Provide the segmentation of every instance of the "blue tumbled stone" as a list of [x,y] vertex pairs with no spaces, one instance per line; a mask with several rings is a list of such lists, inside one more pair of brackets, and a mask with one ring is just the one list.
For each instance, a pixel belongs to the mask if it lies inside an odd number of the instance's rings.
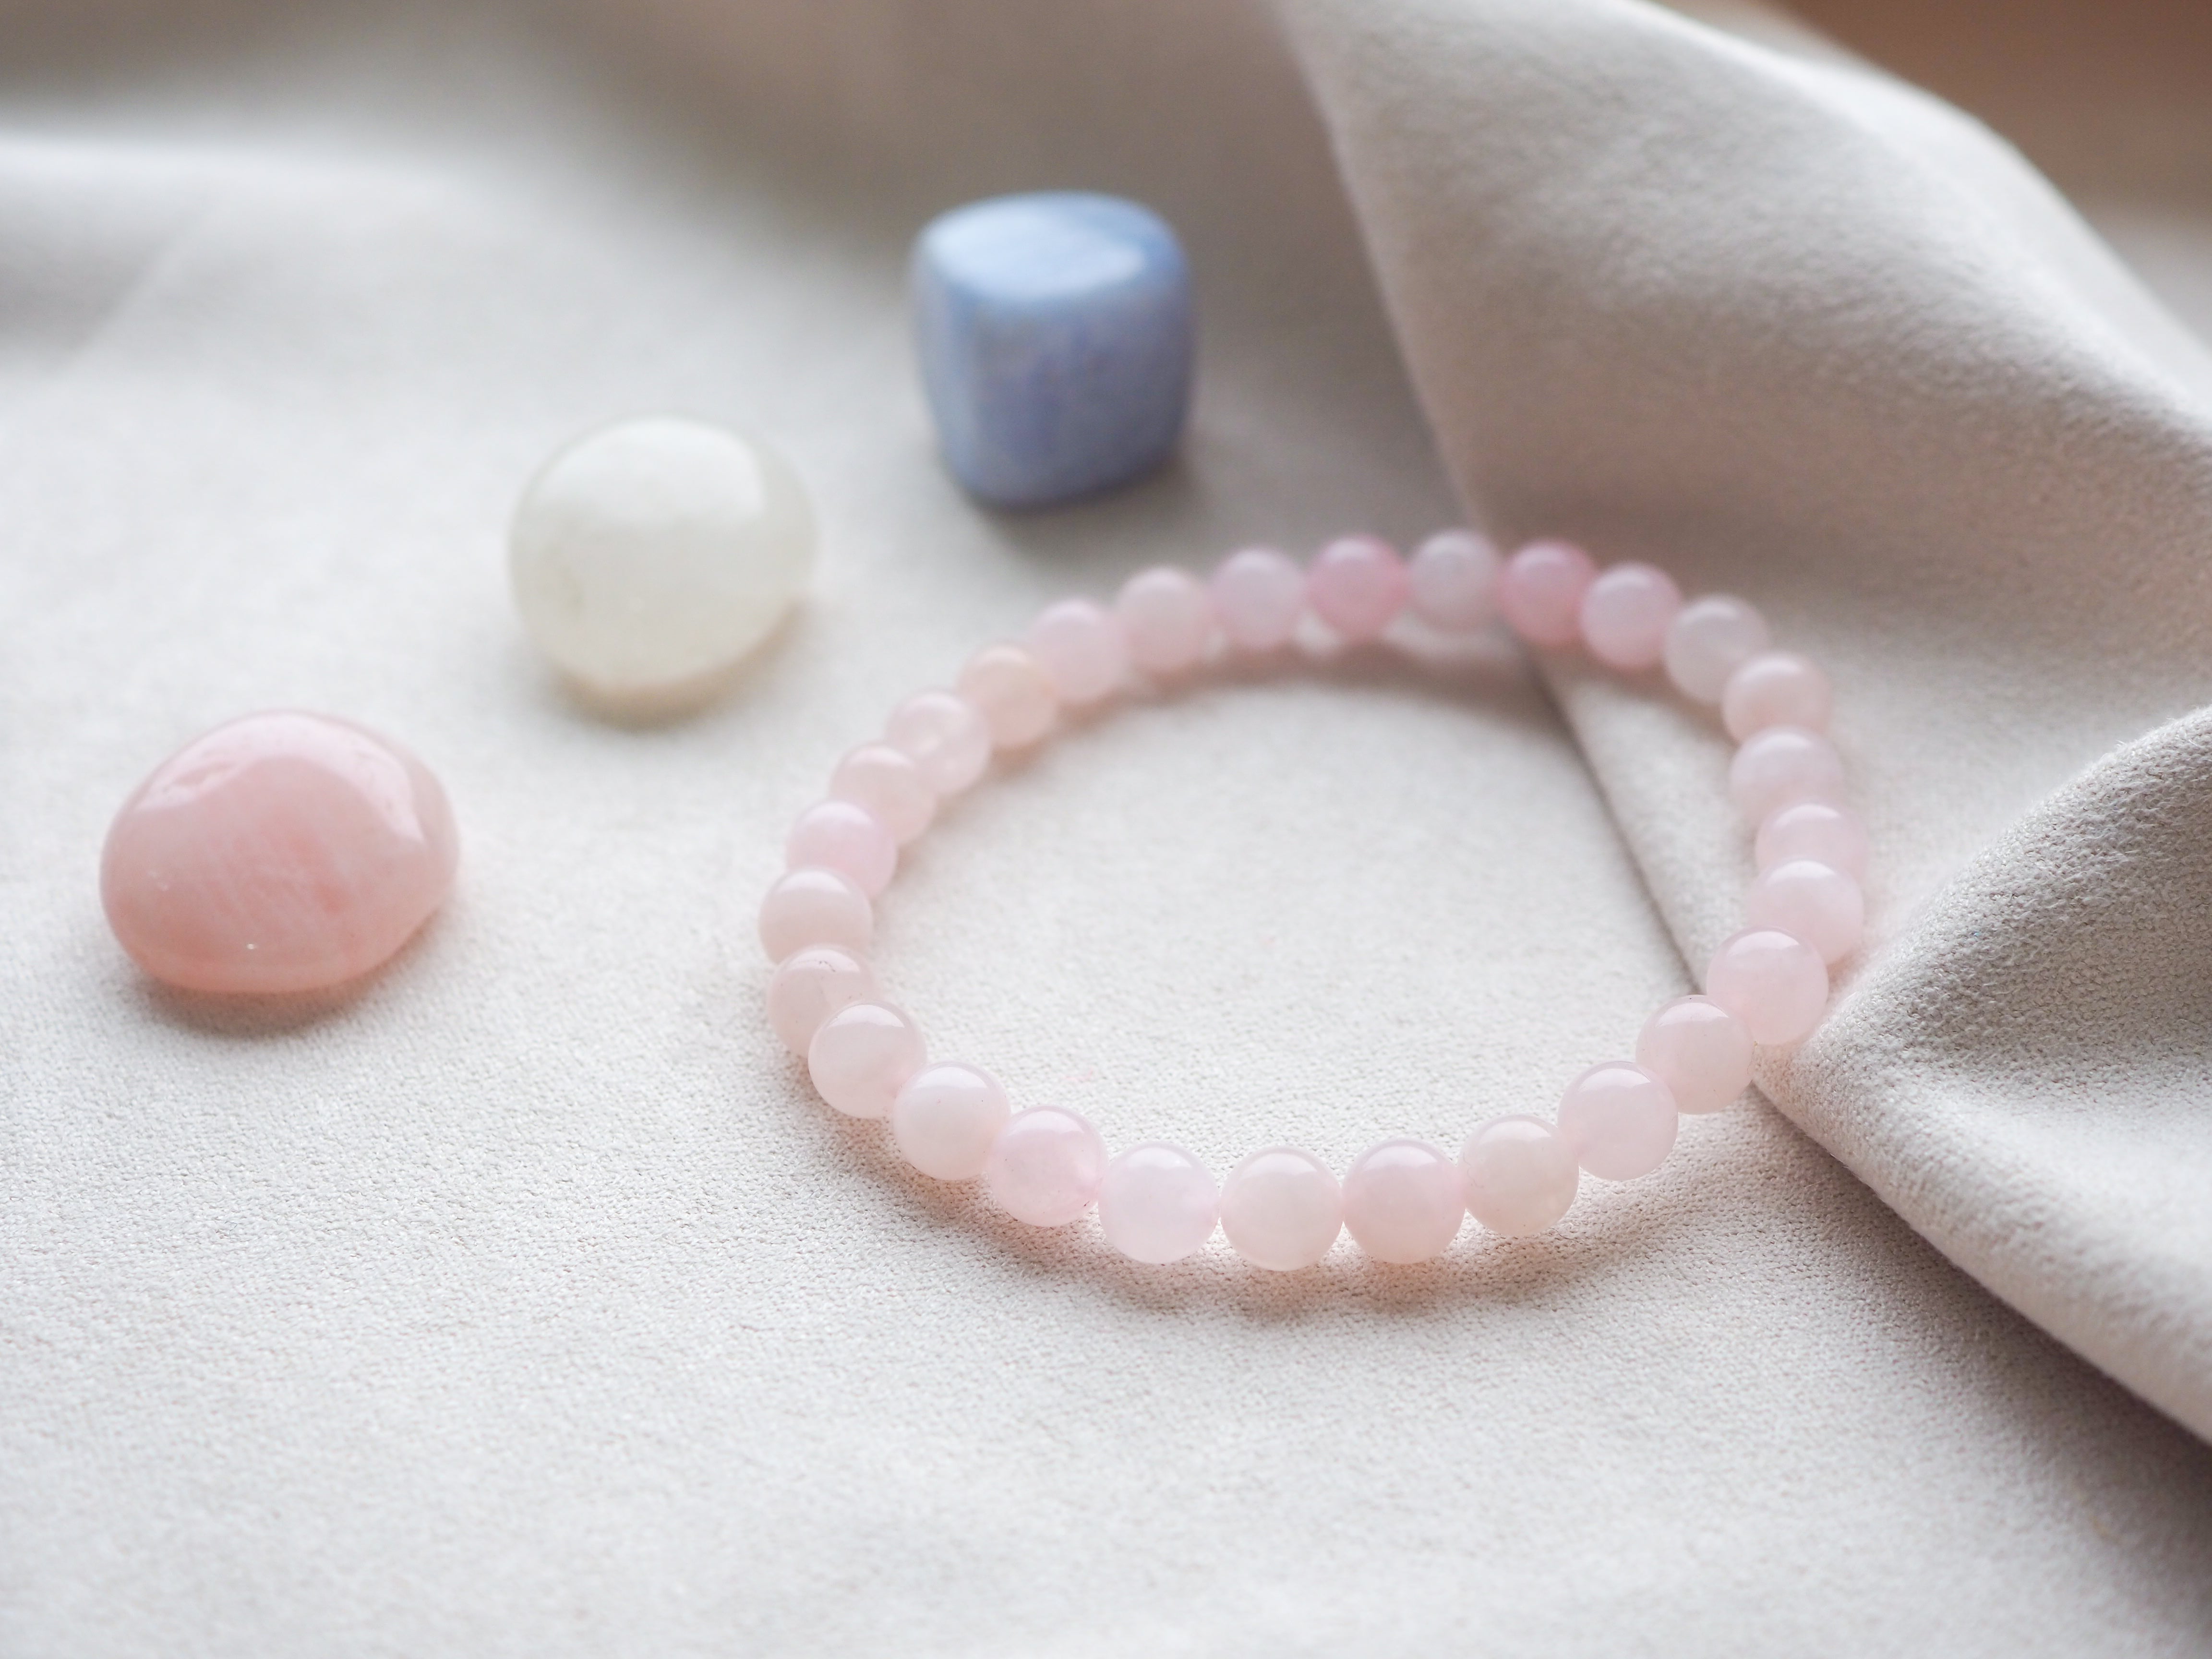
[[1174,449],[1185,422],[1194,363],[1193,316],[1188,264],[1172,228],[1156,214],[1132,202],[1090,192],[1047,192],[991,198],[944,213],[923,229],[913,252],[912,283],[921,374],[947,465],[966,489],[992,504],[1033,507],[1066,501],[1133,480],[1158,466]]

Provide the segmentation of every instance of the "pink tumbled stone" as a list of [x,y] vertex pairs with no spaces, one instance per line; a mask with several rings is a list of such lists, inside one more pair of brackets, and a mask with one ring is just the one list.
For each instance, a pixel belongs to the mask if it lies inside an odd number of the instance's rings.
[[942,1062],[925,1066],[902,1086],[890,1109],[890,1125],[895,1143],[910,1164],[924,1174],[942,1181],[970,1181],[983,1173],[992,1146],[1010,1117],[1010,1106],[1003,1085],[982,1069],[957,1062]]
[[810,1079],[825,1103],[846,1115],[866,1119],[887,1116],[901,1088],[926,1062],[926,1045],[921,1031],[902,1011],[878,1002],[861,1000],[835,1012],[818,1027],[807,1048]]
[[1158,1265],[1181,1260],[1204,1247],[1217,1224],[1218,1193],[1212,1176],[1200,1160],[1183,1148],[1164,1143],[1146,1143],[1122,1152],[1109,1162],[1097,1198],[1102,1229],[1109,1245],[1134,1261]]
[[1347,642],[1359,643],[1377,639],[1406,606],[1409,595],[1409,577],[1404,562],[1390,544],[1372,536],[1351,536],[1330,542],[1315,557],[1307,576],[1308,602],[1319,618]]
[[1820,732],[1826,729],[1832,714],[1832,690],[1826,674],[1806,658],[1786,651],[1765,651],[1743,661],[1729,677],[1720,697],[1723,725],[1731,737],[1741,742],[1764,728],[1787,726]]
[[1624,1182],[1647,1175],[1658,1168],[1675,1143],[1679,1123],[1677,1106],[1664,1084],[1642,1066],[1623,1060],[1595,1065],[1571,1084],[1562,1097],[1558,1114],[1559,1129],[1583,1170],[1602,1179]]
[[882,894],[896,870],[898,847],[890,830],[871,811],[848,800],[824,800],[805,811],[795,822],[787,841],[786,856],[787,867],[817,866],[836,870],[848,876],[872,899]]
[[1292,639],[1305,604],[1306,574],[1285,554],[1271,549],[1254,548],[1239,550],[1224,560],[1210,579],[1209,590],[1216,617],[1230,645],[1242,651],[1258,652],[1279,648]]
[[1793,726],[1771,726],[1756,732],[1742,743],[1731,762],[1728,780],[1731,798],[1744,819],[1755,825],[1784,807],[1805,800],[1836,801],[1844,794],[1845,781],[1842,760],[1832,742],[1817,732]]
[[282,994],[325,988],[358,977],[388,960],[436,910],[451,889],[458,861],[459,837],[448,800],[435,777],[407,750],[348,720],[289,710],[248,715],[205,733],[163,763],[131,796],[113,819],[103,853],[100,895],[111,927],[129,955],[153,977],[189,991],[229,994]]
[[1116,597],[1115,611],[1127,638],[1131,659],[1143,672],[1158,677],[1178,674],[1194,667],[1203,658],[1214,625],[1212,603],[1206,586],[1188,571],[1164,565],[1141,571],[1128,579]]
[[788,871],[772,884],[762,905],[759,921],[760,939],[771,961],[780,963],[799,950],[816,945],[833,945],[862,957],[872,945],[872,908],[867,896],[847,874],[826,867],[811,866]]
[[1516,1115],[1492,1120],[1476,1129],[1463,1145],[1460,1160],[1469,1213],[1484,1226],[1504,1237],[1527,1237],[1547,1229],[1567,1212],[1577,1194],[1581,1173],[1571,1148],[1552,1126],[1531,1116]]
[[1314,1265],[1328,1253],[1343,1226],[1343,1198],[1336,1177],[1316,1157],[1293,1147],[1276,1147],[1256,1152],[1237,1166],[1222,1187],[1220,1224],[1231,1245],[1253,1265],[1273,1271],[1293,1271]]
[[1620,672],[1638,672],[1656,666],[1663,657],[1668,629],[1683,605],[1680,588],[1667,573],[1648,564],[1631,562],[1613,565],[1597,575],[1584,592],[1579,607],[1579,629],[1584,645],[1597,660]]
[[1812,947],[1828,965],[1838,962],[1858,946],[1864,931],[1864,902],[1859,885],[1848,875],[1817,860],[1801,859],[1779,863],[1758,876],[1747,893],[1745,916],[1750,927],[1773,928],[1793,935]]
[[766,999],[772,1028],[791,1053],[805,1056],[817,1030],[831,1015],[851,1004],[878,1000],[879,988],[874,971],[866,959],[851,951],[829,945],[811,945],[784,959],[771,978]]
[[1793,935],[1771,928],[1751,927],[1738,933],[1720,945],[1707,967],[1705,994],[1741,1021],[1756,1043],[1771,1047],[1801,1041],[1816,1027],[1826,1008],[1829,988],[1826,970],[1817,951]]
[[1747,661],[1766,650],[1771,640],[1769,627],[1762,615],[1746,601],[1727,594],[1700,597],[1683,606],[1668,627],[1662,659],[1670,680],[1685,696],[1704,704],[1719,703],[1730,676]]
[[1737,1099],[1750,1084],[1753,1046],[1750,1033],[1741,1020],[1709,998],[1693,995],[1679,998],[1663,1006],[1649,1018],[1638,1038],[1635,1062],[1664,1084],[1680,1113],[1704,1114],[1722,1110]]
[[1060,601],[1046,608],[1031,624],[1023,641],[1050,678],[1060,698],[1069,706],[1085,706],[1101,701],[1120,687],[1131,662],[1128,642],[1116,617],[1090,599],[1078,598]]
[[1498,605],[1507,622],[1523,640],[1540,647],[1557,647],[1574,643],[1580,635],[1580,611],[1583,595],[1596,576],[1595,565],[1588,554],[1574,544],[1556,541],[1537,541],[1522,548],[1507,561],[1498,580]]
[[1809,858],[1844,872],[1856,880],[1864,881],[1869,849],[1869,836],[1859,819],[1847,809],[1824,802],[1802,802],[1777,811],[1760,823],[1754,844],[1755,864],[1761,872],[1790,859]]
[[1468,529],[1442,532],[1425,539],[1416,551],[1408,568],[1408,604],[1415,614],[1430,625],[1448,633],[1465,633],[1480,628],[1497,614],[1498,586],[1502,562],[1491,542]]
[[1449,1248],[1465,1218],[1466,1196],[1460,1169],[1443,1151],[1420,1140],[1403,1139],[1384,1141],[1364,1153],[1347,1173],[1342,1188],[1345,1225],[1364,1252],[1373,1259],[1389,1264],[1413,1264],[1433,1259]]
[[903,751],[886,742],[863,744],[843,757],[833,772],[829,792],[831,798],[856,804],[874,816],[902,846],[916,839],[929,826],[936,809],[936,796],[925,781],[917,763]]
[[1057,1107],[1025,1109],[1010,1119],[994,1142],[983,1170],[987,1188],[999,1206],[1019,1221],[1042,1227],[1060,1226],[1078,1218],[1097,1198],[1109,1162],[1105,1146],[1095,1128],[1082,1115]]
[[926,784],[940,799],[957,793],[974,785],[989,763],[992,747],[991,732],[980,710],[965,699],[948,690],[929,690],[910,696],[896,708],[886,723],[885,740],[915,761]]
[[969,659],[957,678],[957,691],[982,714],[993,747],[1002,750],[1021,749],[1037,742],[1052,729],[1057,716],[1058,696],[1051,680],[1036,658],[1019,646],[1000,644],[984,647]]

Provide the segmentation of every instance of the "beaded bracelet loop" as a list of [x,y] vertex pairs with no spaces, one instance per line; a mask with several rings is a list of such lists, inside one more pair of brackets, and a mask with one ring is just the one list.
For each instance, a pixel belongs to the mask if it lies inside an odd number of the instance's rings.
[[[1129,579],[1109,609],[1077,598],[1046,608],[1019,642],[989,645],[969,659],[952,690],[921,691],[895,709],[881,738],[853,750],[835,768],[827,799],[800,815],[760,916],[761,938],[776,967],[767,994],[769,1020],[830,1107],[854,1117],[884,1118],[907,1161],[940,1181],[983,1180],[999,1206],[1030,1225],[1062,1226],[1097,1203],[1106,1240],[1133,1260],[1169,1263],[1203,1248],[1218,1222],[1236,1251],[1259,1267],[1286,1272],[1317,1263],[1346,1228],[1370,1256],[1393,1264],[1427,1261],[1448,1249],[1468,1216],[1507,1237],[1539,1233],[1567,1212],[1583,1174],[1623,1182],[1656,1170],[1675,1143],[1679,1114],[1719,1111],[1748,1086],[1754,1048],[1801,1042],[1826,1012],[1830,967],[1860,942],[1867,836],[1843,802],[1844,765],[1826,733],[1832,702],[1827,678],[1804,657],[1771,648],[1767,623],[1749,604],[1726,595],[1684,599],[1665,572],[1636,562],[1598,570],[1585,551],[1561,541],[1537,541],[1503,562],[1480,537],[1462,529],[1431,537],[1409,563],[1385,542],[1362,535],[1330,543],[1304,571],[1279,551],[1235,552],[1205,581],[1178,568],[1152,568]],[[883,992],[869,958],[875,900],[943,799],[975,785],[996,750],[1021,750],[1048,735],[1064,708],[1102,704],[1138,673],[1164,681],[1192,673],[1212,659],[1282,650],[1314,623],[1347,644],[1379,640],[1406,612],[1442,633],[1464,634],[1502,617],[1532,646],[1574,646],[1624,675],[1660,669],[1685,697],[1717,708],[1737,748],[1728,774],[1733,802],[1756,832],[1745,928],[1721,945],[1706,968],[1704,994],[1670,1000],[1643,1025],[1631,1060],[1601,1061],[1567,1085],[1553,1121],[1520,1114],[1474,1128],[1456,1158],[1419,1139],[1388,1139],[1360,1156],[1341,1182],[1318,1158],[1290,1146],[1255,1151],[1218,1186],[1204,1163],[1178,1146],[1149,1141],[1114,1155],[1081,1115],[1049,1104],[1014,1112],[1000,1084],[977,1066],[929,1060],[921,1030]]]

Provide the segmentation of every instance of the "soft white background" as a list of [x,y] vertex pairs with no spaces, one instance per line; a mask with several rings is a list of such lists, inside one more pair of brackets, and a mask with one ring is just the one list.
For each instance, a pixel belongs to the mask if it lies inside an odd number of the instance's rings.
[[[1403,539],[1462,517],[1454,477],[1508,530],[1534,512],[1635,520],[1620,489],[1536,490],[1556,410],[1531,404],[1524,447],[1483,439],[1517,362],[1462,380],[1454,340],[1541,340],[1546,311],[1455,305],[1468,215],[1437,183],[1547,155],[1449,96],[1657,52],[1771,67],[1694,27],[1600,0],[1554,9],[1583,38],[1519,61],[1480,30],[1544,41],[1509,5],[1293,6],[1294,50],[1267,13],[1235,3],[657,0],[634,7],[12,9],[0,187],[0,873],[9,902],[0,1180],[0,1651],[11,1656],[2201,1653],[2212,1638],[2212,1451],[1982,1288],[1765,1103],[1696,1121],[1660,1176],[1587,1194],[1554,1237],[1511,1247],[1470,1232],[1433,1268],[1379,1271],[1350,1249],[1289,1280],[1216,1254],[1164,1272],[1122,1264],[1085,1226],[1041,1236],[903,1170],[878,1129],[832,1119],[765,1031],[750,914],[790,817],[890,703],[1070,588],[1101,592],[1139,565],[1369,526]],[[1094,1116],[1113,1142],[1172,1135],[1219,1164],[1285,1136],[1341,1164],[1385,1132],[1453,1140],[1485,1115],[1543,1107],[1575,1069],[1620,1050],[1724,920],[1741,853],[1708,793],[1719,750],[1683,710],[1556,681],[1582,737],[1508,651],[1417,666],[1356,658],[1310,678],[1221,684],[1086,726],[948,812],[882,908],[881,964],[935,1044]],[[239,712],[287,703],[347,714],[410,742],[447,782],[465,837],[460,890],[422,940],[356,997],[254,1012],[168,997],[135,975],[101,925],[93,872],[112,807],[176,744]],[[903,333],[902,257],[928,212],[979,193],[1046,183],[1127,190],[1170,212],[1200,267],[1206,354],[1194,432],[1176,468],[1127,496],[1035,519],[977,513],[937,469]],[[504,595],[502,528],[521,478],[579,428],[666,408],[755,428],[793,459],[823,514],[823,573],[805,612],[728,701],[693,720],[624,729],[572,705],[521,641]],[[1895,941],[2005,826],[2103,750],[2203,699],[2152,669],[2063,731],[2021,729],[1948,812],[1912,793],[1964,739],[1946,727],[1903,769],[1862,757],[1896,860],[1877,931]],[[1762,586],[1756,489],[1735,541],[1634,526],[1699,580],[1726,578],[1829,652],[1871,750],[1928,672],[1867,641],[1889,590],[1836,617],[1824,562],[1866,524],[1817,525]],[[2097,1357],[2157,1370],[2204,1340],[2191,1243],[2172,1286]],[[1914,1166],[1836,1124],[1879,1039],[1784,1099],[1878,1184]],[[1971,1161],[1913,1218],[1990,1279],[1940,1224],[1995,1177]],[[2184,1000],[2160,1053],[2196,1078]],[[2185,272],[2195,232],[2136,216]],[[1392,240],[1432,224],[1443,258]]]

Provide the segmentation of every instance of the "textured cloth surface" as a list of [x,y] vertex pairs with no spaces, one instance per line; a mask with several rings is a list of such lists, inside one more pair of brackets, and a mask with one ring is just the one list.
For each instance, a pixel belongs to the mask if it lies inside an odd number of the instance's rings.
[[[2203,358],[2052,196],[1974,130],[1887,83],[1649,9],[1595,0],[1295,0],[1287,39],[1254,6],[1092,0],[613,0],[581,9],[15,7],[0,178],[0,605],[7,1061],[0,1173],[0,1654],[28,1656],[2200,1653],[2212,1642],[2212,1479],[2204,1287],[2205,734]],[[1747,593],[1834,668],[1880,848],[1875,945],[1832,1025],[1758,1102],[1697,1121],[1657,1176],[1587,1193],[1556,1236],[1382,1272],[1350,1249],[1288,1280],[1212,1253],[1167,1271],[1121,1263],[1090,1225],[1040,1235],[903,1170],[879,1130],[828,1114],[765,1030],[751,913],[790,817],[890,703],[1070,587],[1103,592],[1135,567],[1366,526],[1406,539],[1462,515],[1456,489],[1502,532],[1559,525]],[[1357,656],[1305,678],[1237,678],[1088,724],[950,810],[882,908],[882,969],[935,1046],[1094,1115],[1112,1142],[1173,1137],[1222,1167],[1263,1140],[1295,1139],[1340,1166],[1384,1133],[1455,1138],[1613,1054],[1730,921],[1744,869],[1714,738],[1662,696],[1610,690],[1492,645],[1416,665]],[[446,915],[356,996],[247,1012],[165,995],[132,974],[99,918],[94,853],[112,807],[177,743],[236,713],[286,703],[342,712],[410,742],[446,780],[465,834],[462,886]],[[1179,224],[1200,275],[1202,389],[1184,459],[1141,489],[1048,517],[978,513],[932,458],[899,294],[905,241],[933,210],[994,191],[1063,184],[1141,195]],[[504,592],[501,531],[521,479],[556,441],[612,416],[672,408],[760,429],[794,459],[826,526],[816,595],[732,697],[695,720],[624,728],[568,702],[520,638]]]

